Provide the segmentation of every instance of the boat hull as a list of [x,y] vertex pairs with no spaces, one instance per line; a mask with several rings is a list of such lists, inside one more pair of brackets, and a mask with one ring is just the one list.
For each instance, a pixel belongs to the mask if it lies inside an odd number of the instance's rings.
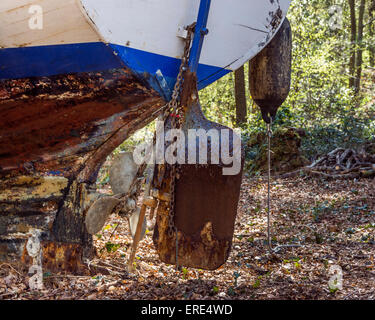
[[120,128],[127,128],[127,132],[118,143],[119,144],[138,128],[140,128],[156,117],[157,112],[164,103],[157,93],[126,69],[115,70],[92,73],[82,73],[65,76],[54,76],[50,77],[0,81],[0,173],[11,170],[32,170],[49,174],[60,174],[64,176],[69,176],[76,173],[80,166],[84,164],[91,154],[112,137]]
[[33,262],[25,248],[31,231],[37,229],[42,233],[41,243],[43,248],[43,268],[52,272],[59,271],[66,271],[74,273],[87,273],[87,268],[82,261],[95,255],[91,237],[84,226],[85,213],[97,196],[95,185],[98,171],[109,154],[133,133],[146,125],[157,117],[165,103],[156,92],[129,70],[124,68],[92,73],[80,73],[63,76],[57,76],[0,81],[0,261],[21,261],[26,266]]
[[[184,44],[182,28],[196,20],[199,0],[105,0],[34,0],[2,0],[0,4],[0,260],[21,259],[26,264],[32,263],[26,245],[32,231],[36,229],[41,232],[44,270],[78,272],[85,270],[84,259],[90,259],[94,254],[92,239],[84,225],[85,215],[96,197],[95,184],[98,171],[108,155],[133,133],[155,119],[171,95],[176,79]],[[238,0],[235,7],[226,0],[215,0],[208,25],[209,29],[197,75],[199,89],[203,88],[229,72],[236,69],[263,49],[276,33],[286,14],[290,0]],[[248,21],[256,23],[249,26]]]
[[[31,3],[29,0],[4,0],[0,6],[0,79],[13,79],[59,75],[81,72],[92,72],[126,67],[143,79],[166,100],[170,100],[177,75],[184,46],[184,28],[196,20],[200,0],[141,0],[68,0],[63,2],[59,0],[36,0]],[[263,49],[277,32],[286,15],[291,0],[266,1],[262,0],[237,0],[236,5],[228,4],[228,0],[216,0],[212,4],[208,22],[209,32],[205,40],[200,64],[197,71],[198,89],[202,89],[228,73],[240,67]]]

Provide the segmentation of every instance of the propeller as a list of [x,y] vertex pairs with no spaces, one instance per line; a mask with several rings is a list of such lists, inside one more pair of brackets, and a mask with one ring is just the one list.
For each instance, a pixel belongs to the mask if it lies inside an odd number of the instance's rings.
[[[94,202],[87,212],[85,219],[85,223],[88,233],[94,235],[101,231],[108,217],[113,211],[117,205],[121,202],[121,196],[132,193],[130,189],[133,182],[137,178],[138,168],[137,164],[133,161],[133,155],[130,151],[125,153],[119,153],[115,158],[109,171],[109,182],[113,192],[115,195],[100,198]],[[128,220],[130,230],[133,238],[134,237],[140,214],[140,209],[136,207],[136,203],[132,198],[128,198],[124,205],[123,211],[130,213]],[[141,238],[143,238],[146,230],[146,220],[144,218]]]
[[109,171],[109,183],[111,187],[114,194],[124,194],[128,193],[132,183],[135,178],[137,174],[138,168],[137,164],[133,161],[133,154],[130,152],[126,152],[124,153],[119,153],[114,159]]

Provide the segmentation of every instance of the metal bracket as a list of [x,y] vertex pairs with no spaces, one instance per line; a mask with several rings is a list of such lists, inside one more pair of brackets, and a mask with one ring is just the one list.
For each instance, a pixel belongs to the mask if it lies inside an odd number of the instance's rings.
[[184,39],[187,39],[188,34],[188,30],[187,32],[186,27],[180,26],[179,25],[177,32],[177,37]]

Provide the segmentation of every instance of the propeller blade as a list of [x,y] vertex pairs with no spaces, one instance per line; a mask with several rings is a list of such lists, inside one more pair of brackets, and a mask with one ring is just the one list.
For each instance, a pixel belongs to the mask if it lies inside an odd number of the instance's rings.
[[111,187],[114,194],[123,194],[128,192],[131,185],[133,181],[137,174],[138,168],[137,164],[133,161],[133,155],[130,151],[125,153],[121,153],[116,156],[111,167],[109,171],[109,182]]
[[112,197],[104,197],[95,201],[88,211],[85,218],[85,222],[86,228],[89,234],[94,235],[101,231],[104,225],[107,218],[112,212],[116,205],[120,203],[119,199]]

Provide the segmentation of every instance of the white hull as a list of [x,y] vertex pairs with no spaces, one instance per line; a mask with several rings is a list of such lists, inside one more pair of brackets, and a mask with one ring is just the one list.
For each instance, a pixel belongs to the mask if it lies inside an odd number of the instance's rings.
[[[0,79],[22,78],[95,71],[117,68],[127,67],[142,77],[165,98],[169,99],[176,77],[184,44],[181,29],[197,20],[200,0],[24,0],[1,0],[0,7]],[[276,33],[286,15],[291,0],[238,0],[231,2],[227,0],[213,0],[208,19],[209,34],[205,38],[198,72],[199,90],[227,73],[240,67],[263,49]]]
[[[91,26],[83,11],[79,0],[2,0],[0,3],[0,48],[32,47],[37,46],[94,42],[101,41],[99,34]],[[32,6],[39,6],[43,9],[42,20],[42,29],[30,29],[29,25],[37,14],[28,13]]]

